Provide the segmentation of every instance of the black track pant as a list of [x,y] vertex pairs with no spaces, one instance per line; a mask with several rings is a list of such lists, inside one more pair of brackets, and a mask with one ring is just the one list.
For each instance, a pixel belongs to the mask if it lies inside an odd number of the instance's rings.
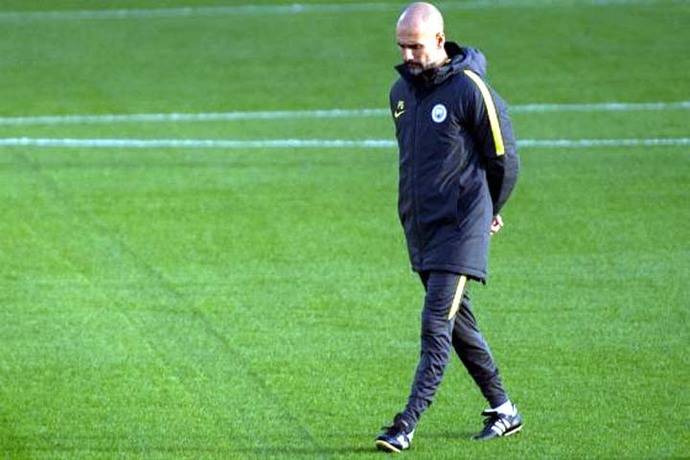
[[[431,403],[441,380],[450,355],[451,345],[487,400],[491,407],[496,407],[508,400],[501,381],[498,369],[495,364],[487,344],[479,331],[475,318],[471,310],[470,300],[464,288],[465,277],[454,273],[433,271],[420,273],[426,292],[421,321],[421,353],[410,395],[403,416],[407,420],[414,426]],[[457,307],[457,313],[450,317],[452,307]]]

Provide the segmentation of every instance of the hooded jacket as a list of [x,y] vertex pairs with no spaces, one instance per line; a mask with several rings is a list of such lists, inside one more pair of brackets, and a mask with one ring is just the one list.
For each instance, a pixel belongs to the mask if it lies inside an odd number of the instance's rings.
[[485,81],[486,60],[480,51],[470,48],[463,48],[452,42],[446,42],[445,48],[450,60],[439,67],[427,70],[419,75],[411,74],[403,63],[396,67],[401,76],[390,89],[390,103],[399,149],[399,216],[405,233],[412,269],[418,272],[436,270],[459,273],[484,282],[487,276],[489,234],[492,218],[499,213],[516,183],[519,163],[510,120],[504,103]]

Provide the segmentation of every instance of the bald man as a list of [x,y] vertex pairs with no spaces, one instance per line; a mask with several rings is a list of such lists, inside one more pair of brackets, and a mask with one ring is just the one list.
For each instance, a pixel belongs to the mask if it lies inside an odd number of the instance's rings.
[[504,103],[485,81],[486,60],[478,50],[462,47],[445,39],[443,16],[429,3],[413,3],[407,7],[398,20],[395,34],[404,62],[396,68],[401,75],[390,90],[390,105],[399,147],[399,214],[406,238],[412,269],[418,273],[426,291],[421,318],[421,354],[406,407],[375,441],[379,449],[396,453],[410,447],[418,420],[433,400],[453,348],[487,400],[490,407],[481,414],[486,417],[484,427],[473,439],[485,440],[517,433],[522,427],[521,417],[506,393],[490,350],[478,328],[465,287],[469,281],[486,282],[489,239],[504,226],[499,212],[507,200],[516,182],[519,165],[510,121]]

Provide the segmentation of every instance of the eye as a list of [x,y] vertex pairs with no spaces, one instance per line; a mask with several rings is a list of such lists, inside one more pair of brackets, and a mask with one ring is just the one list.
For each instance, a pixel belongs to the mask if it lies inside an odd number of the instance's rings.
[[422,48],[422,45],[420,44],[406,44],[398,43],[398,46],[402,49],[418,50]]

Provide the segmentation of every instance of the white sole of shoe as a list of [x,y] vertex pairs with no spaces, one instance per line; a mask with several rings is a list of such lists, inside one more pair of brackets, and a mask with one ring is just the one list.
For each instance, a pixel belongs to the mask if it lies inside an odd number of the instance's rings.
[[376,445],[379,450],[383,450],[389,452],[398,453],[402,451],[389,443],[383,440],[376,440]]
[[523,426],[523,424],[522,424],[517,427],[503,434],[502,437],[506,437],[514,434],[517,433],[522,430]]

